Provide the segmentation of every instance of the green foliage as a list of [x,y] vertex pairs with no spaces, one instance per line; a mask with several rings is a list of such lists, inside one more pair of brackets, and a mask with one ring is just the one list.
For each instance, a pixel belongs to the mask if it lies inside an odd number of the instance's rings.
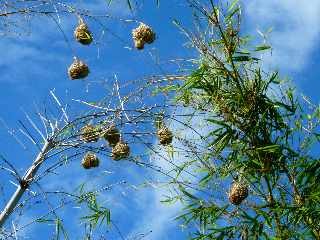
[[89,211],[89,214],[83,217],[80,218],[90,223],[93,228],[97,227],[99,225],[97,224],[101,225],[104,223],[108,226],[111,222],[111,214],[110,209],[104,207],[99,205],[97,199],[97,193],[91,192],[84,192],[84,190],[83,185],[80,189],[80,194],[78,202],[80,204],[85,202]]
[[[194,232],[194,239],[320,239],[320,160],[312,156],[312,149],[319,141],[319,107],[315,106],[305,97],[299,99],[289,82],[282,80],[277,72],[266,72],[261,65],[262,60],[257,57],[257,53],[269,51],[273,48],[266,42],[266,37],[263,33],[264,43],[257,45],[251,45],[251,37],[241,35],[240,28],[241,10],[237,0],[225,8],[216,6],[211,0],[211,7],[203,6],[198,2],[192,0],[192,7],[206,18],[205,22],[199,24],[200,34],[184,29],[178,21],[174,22],[189,39],[193,47],[199,51],[199,57],[185,82],[162,88],[176,91],[176,101],[198,112],[205,112],[205,120],[214,128],[205,137],[207,148],[213,150],[198,157],[207,160],[191,162],[187,166],[199,175],[197,185],[177,186],[179,196],[167,198],[170,200],[179,200],[186,205],[178,219],[185,226],[197,226]],[[251,195],[237,207],[228,202],[228,194],[221,186],[228,186],[231,181],[242,181],[249,185]],[[181,171],[173,184],[177,184]],[[205,30],[200,28],[205,25]]]
[[59,240],[61,239],[61,234],[63,234],[64,239],[67,240],[69,239],[66,231],[63,226],[62,222],[60,218],[57,218],[55,221],[55,230],[56,238],[54,239]]

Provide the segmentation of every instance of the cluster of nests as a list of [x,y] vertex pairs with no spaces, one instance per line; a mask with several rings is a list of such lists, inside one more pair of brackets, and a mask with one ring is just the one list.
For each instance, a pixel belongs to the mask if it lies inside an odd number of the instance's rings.
[[[150,44],[154,42],[155,38],[155,34],[153,30],[147,25],[141,22],[138,27],[132,30],[132,36],[134,43],[135,47],[139,50],[143,49],[145,44]],[[73,63],[69,66],[68,70],[68,74],[71,80],[74,80],[86,78],[90,72],[87,64],[81,60],[74,58]],[[87,25],[82,18],[79,18],[79,22],[74,32],[74,37],[76,41],[83,45],[90,45],[93,40],[92,34]]]
[[[81,129],[80,140],[86,143],[97,142],[101,138],[105,139],[112,148],[111,155],[113,160],[117,161],[128,158],[130,155],[130,149],[129,145],[121,140],[121,135],[119,131],[113,123],[105,129],[88,124]],[[237,205],[241,204],[248,196],[248,187],[246,184],[236,181],[231,186],[228,195],[229,200],[232,204]],[[158,129],[156,134],[158,138],[160,144],[165,146],[171,144],[173,139],[173,135],[169,128],[163,125]],[[82,165],[84,169],[88,169],[98,167],[100,161],[96,154],[89,151],[82,159]]]
[[[93,142],[97,142],[102,137],[107,141],[112,148],[112,159],[117,161],[123,159],[128,158],[130,154],[130,148],[127,143],[122,141],[119,130],[112,123],[106,130],[102,130],[99,128],[91,125],[87,125],[81,129],[81,134],[80,139],[86,143]],[[135,48],[139,50],[144,49],[144,45],[153,43],[156,36],[153,30],[147,25],[141,22],[138,27],[132,30],[132,36]],[[245,184],[234,182],[230,188],[228,196],[230,202],[235,205],[239,205],[248,195],[248,188]],[[68,69],[68,74],[71,80],[86,78],[90,72],[87,64],[75,57],[73,62]],[[84,45],[89,45],[92,43],[93,39],[91,32],[85,22],[80,17],[79,23],[74,32],[75,40]],[[161,145],[168,145],[172,143],[173,138],[173,134],[166,126],[162,126],[157,131],[157,136]],[[99,165],[99,159],[95,153],[89,152],[83,157],[82,164],[83,168],[88,169],[100,166]]]
[[[80,129],[80,140],[87,143],[97,142],[101,138],[105,139],[112,148],[112,152],[111,156],[113,160],[119,160],[124,159],[129,157],[130,153],[130,149],[127,143],[121,140],[121,136],[119,131],[113,123],[108,128],[104,129],[89,124]],[[87,169],[99,166],[99,160],[95,154],[88,152],[84,157],[82,161],[82,166]]]
[[[119,131],[114,124],[112,124],[104,130],[99,127],[88,124],[81,129],[80,140],[86,143],[90,143],[97,142],[101,138],[105,139],[112,148],[111,155],[113,160],[117,161],[128,158],[130,155],[130,149],[129,145],[125,142],[121,140],[121,135]],[[158,129],[157,134],[159,141],[160,145],[166,145],[171,144],[173,139],[173,135],[171,131],[166,127],[164,126]],[[100,166],[99,165],[99,160],[95,153],[88,152],[83,158],[82,163],[83,168],[88,169]]]

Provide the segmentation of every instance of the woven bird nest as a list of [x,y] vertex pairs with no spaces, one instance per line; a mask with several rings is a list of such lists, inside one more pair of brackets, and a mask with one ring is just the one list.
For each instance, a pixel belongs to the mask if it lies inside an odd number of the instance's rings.
[[136,49],[143,49],[145,43],[150,44],[154,42],[155,38],[155,34],[151,28],[147,25],[143,23],[140,23],[140,24],[137,28],[133,29],[132,33],[132,37],[134,41]]
[[99,165],[99,161],[100,163],[98,156],[97,158],[96,154],[88,152],[83,158],[81,163],[84,169],[88,169],[96,167],[100,166]]
[[100,132],[98,128],[93,126],[89,124],[80,129],[81,132],[80,139],[81,140],[88,143],[89,142],[97,142],[99,139],[99,134]]
[[84,62],[80,60],[75,58],[73,62],[68,69],[68,72],[70,79],[74,80],[77,79],[81,79],[87,77],[89,73],[89,67]]
[[248,187],[244,184],[236,182],[234,183],[233,183],[230,189],[229,194],[229,200],[232,204],[237,205],[241,204],[242,201],[247,198],[248,194]]
[[119,141],[112,149],[112,159],[117,161],[126,158],[128,158],[130,154],[130,150],[129,145],[121,141]]
[[93,38],[90,31],[89,31],[88,27],[81,18],[79,21],[79,23],[74,32],[74,36],[76,40],[80,43],[84,45],[89,45],[93,40]]
[[159,141],[161,145],[167,145],[171,144],[173,139],[173,135],[171,131],[170,132],[169,128],[162,126],[162,127],[158,129],[157,134]]
[[120,141],[120,133],[119,131],[114,124],[111,124],[103,133],[103,138],[108,141],[109,145],[113,147],[114,146]]

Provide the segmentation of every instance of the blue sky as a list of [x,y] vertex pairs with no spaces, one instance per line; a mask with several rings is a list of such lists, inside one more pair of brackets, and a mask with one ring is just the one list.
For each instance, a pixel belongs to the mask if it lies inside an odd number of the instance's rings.
[[[152,0],[141,3],[133,14],[127,8],[124,1],[115,1],[109,8],[104,0],[96,0],[89,3],[82,1],[69,1],[96,14],[110,14],[117,19],[135,19],[146,23],[154,28],[157,34],[157,38],[154,44],[146,46],[145,51],[135,51],[131,39],[131,29],[137,26],[137,23],[108,19],[102,21],[107,29],[103,29],[91,19],[86,19],[96,39],[94,46],[81,46],[73,40],[73,30],[77,23],[76,16],[60,16],[61,25],[69,42],[71,49],[54,22],[47,17],[37,17],[32,19],[30,24],[31,34],[27,35],[8,37],[1,37],[0,46],[2,55],[0,59],[1,87],[1,114],[2,124],[0,130],[0,151],[22,174],[31,162],[37,151],[29,141],[19,133],[19,121],[27,122],[24,111],[37,121],[34,113],[39,108],[49,107],[52,102],[49,92],[54,89],[55,93],[62,102],[70,104],[69,112],[71,116],[83,110],[82,106],[70,99],[81,99],[89,102],[99,100],[107,91],[111,91],[115,73],[121,83],[153,74],[171,73],[176,66],[167,62],[172,59],[194,57],[194,52],[182,46],[187,40],[171,22],[176,17],[184,26],[191,26],[192,19],[186,3],[182,0],[161,0],[159,9]],[[88,182],[91,188],[98,188],[107,184],[117,184],[109,191],[103,192],[100,198],[112,211],[112,218],[126,239],[132,239],[140,233],[149,233],[144,239],[160,240],[173,239],[186,239],[187,231],[182,231],[174,220],[180,205],[165,206],[159,202],[166,192],[155,184],[147,188],[139,186],[147,180],[153,183],[160,179],[155,173],[134,166],[129,162],[113,162],[108,158],[104,157],[98,174],[94,171],[83,172],[78,161],[58,170],[58,176],[53,175],[40,182],[46,191],[63,188],[72,192],[81,182]],[[272,56],[268,54],[264,55],[264,66],[268,69],[279,69],[282,75],[290,78],[298,90],[310,97],[314,103],[319,103],[318,86],[319,67],[320,5],[319,0],[310,0],[307,4],[297,0],[268,1],[254,0],[248,3],[243,1],[244,31],[259,37],[257,30],[264,31],[270,27],[274,27],[269,37],[273,48]],[[82,215],[82,210],[71,205],[58,212],[66,219],[66,226],[69,230],[70,239],[78,239],[84,225],[78,225],[78,217]],[[74,53],[90,65],[91,73],[85,81],[72,81],[68,79],[66,68],[71,64]],[[19,233],[20,239],[41,239],[52,235],[55,227],[42,224],[33,224]],[[14,215],[7,226],[22,225],[41,214],[47,208],[47,204],[39,204],[30,209],[25,209],[22,216]],[[15,187],[9,180],[13,180],[3,170],[0,174],[2,191],[0,202],[1,209]],[[16,129],[17,135],[28,149],[24,149],[8,133],[7,125],[10,129]],[[116,229],[112,226],[105,235],[110,239],[120,239]],[[155,159],[164,169],[169,167],[166,162]],[[160,70],[154,59],[158,59],[164,68]],[[131,89],[121,89],[123,95]],[[184,161],[180,155],[176,160]],[[99,87],[103,81],[104,88]],[[118,183],[125,180],[127,184]],[[41,191],[35,187],[34,191]]]

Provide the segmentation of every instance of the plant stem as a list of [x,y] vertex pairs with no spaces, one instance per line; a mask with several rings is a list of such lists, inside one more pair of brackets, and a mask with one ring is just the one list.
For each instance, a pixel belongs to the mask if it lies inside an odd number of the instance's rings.
[[21,179],[20,184],[3,210],[0,215],[0,228],[4,225],[6,221],[13,211],[19,202],[24,193],[33,179],[33,177],[37,172],[39,168],[46,158],[46,156],[49,151],[49,150],[53,148],[53,144],[49,141],[46,141],[41,150],[29,169],[26,172],[23,178]]

